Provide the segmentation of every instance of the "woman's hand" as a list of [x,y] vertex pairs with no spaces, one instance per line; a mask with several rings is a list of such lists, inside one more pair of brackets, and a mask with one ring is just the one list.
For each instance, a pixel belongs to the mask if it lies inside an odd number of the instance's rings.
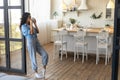
[[31,19],[30,22],[30,34],[33,34],[33,23]]
[[31,21],[30,19],[30,27],[32,27],[33,23],[32,19]]

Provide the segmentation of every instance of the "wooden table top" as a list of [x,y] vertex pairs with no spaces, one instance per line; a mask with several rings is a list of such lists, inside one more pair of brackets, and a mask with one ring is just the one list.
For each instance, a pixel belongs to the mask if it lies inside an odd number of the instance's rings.
[[[99,33],[101,29],[104,29],[102,28],[89,28],[87,29],[83,29],[87,31],[85,32],[92,33]],[[110,27],[108,28],[103,28],[108,31],[109,31],[109,33],[113,34],[114,33],[114,29]],[[68,32],[77,32],[79,30],[77,29],[73,29],[71,30],[67,29]],[[57,29],[53,29],[52,31],[60,31],[64,29],[65,28],[61,28]]]

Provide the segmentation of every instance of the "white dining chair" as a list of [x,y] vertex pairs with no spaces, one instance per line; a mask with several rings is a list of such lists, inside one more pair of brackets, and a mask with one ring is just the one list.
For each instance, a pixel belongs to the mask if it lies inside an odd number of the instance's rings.
[[[84,63],[84,56],[86,56],[86,61],[88,58],[87,52],[88,48],[88,44],[85,39],[86,35],[86,31],[82,30],[84,29],[79,29],[81,30],[78,30],[76,34],[74,36],[74,44],[75,42],[74,49],[74,63],[76,61],[76,57],[79,58],[80,52],[82,52],[82,63]],[[81,50],[82,51],[80,51],[80,50]]]
[[54,34],[54,51],[53,60],[57,54],[59,57],[59,51],[61,55],[61,61],[63,59],[63,55],[66,54],[66,59],[67,57],[67,39],[66,41],[67,37],[67,33],[69,33],[67,31],[63,29],[64,30],[59,31],[55,36]]
[[[105,55],[105,64],[106,66],[109,61],[110,55],[111,55],[110,52],[112,52],[108,49],[110,49],[109,38],[109,32],[105,30],[101,30],[98,35],[97,37],[96,35],[97,40],[97,44],[96,53],[96,64],[98,64],[100,55],[101,54]],[[102,52],[104,53],[99,53]]]

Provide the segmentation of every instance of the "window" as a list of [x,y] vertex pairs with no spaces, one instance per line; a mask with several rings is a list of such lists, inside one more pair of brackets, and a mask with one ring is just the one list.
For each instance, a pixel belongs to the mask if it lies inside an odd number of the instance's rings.
[[3,0],[0,0],[0,6],[3,6]]
[[21,0],[8,0],[8,6],[20,6],[21,4]]

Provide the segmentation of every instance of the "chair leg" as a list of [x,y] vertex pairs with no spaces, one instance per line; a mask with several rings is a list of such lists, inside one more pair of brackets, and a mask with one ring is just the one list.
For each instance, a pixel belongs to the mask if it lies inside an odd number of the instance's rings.
[[61,49],[61,60],[62,62],[63,55],[63,51]]
[[[110,58],[111,54],[110,56],[111,52],[112,51],[108,52],[109,53],[108,56],[108,64],[110,62]],[[110,49],[111,49],[111,48],[110,47]]]
[[74,63],[76,60],[76,52],[74,52]]
[[98,64],[99,59],[98,61],[99,56],[98,58],[99,53],[98,55],[98,48],[97,50],[96,59],[96,64]]
[[77,54],[76,52],[77,55],[77,59],[79,59],[79,51],[78,46],[76,50],[77,50]]
[[61,62],[63,58],[63,45],[61,45],[61,49],[62,47],[61,52]]
[[68,56],[67,53],[67,43],[66,46],[66,52],[65,50],[66,56],[66,60]]
[[53,56],[53,61],[55,58],[56,50],[56,46],[54,44],[54,48],[53,53],[54,51]]
[[109,55],[108,58],[108,64],[110,60],[110,59]]
[[85,49],[86,53],[86,60],[88,60],[88,53],[87,55],[88,46],[86,46],[86,51]]
[[76,60],[76,47],[74,47],[74,63]]
[[84,63],[84,52],[85,50],[83,46],[83,52],[82,59],[82,63]]
[[108,56],[107,53],[108,55],[108,50],[106,48],[106,56],[105,61],[105,65],[107,65]]
[[86,62],[88,59],[88,54],[86,52]]

